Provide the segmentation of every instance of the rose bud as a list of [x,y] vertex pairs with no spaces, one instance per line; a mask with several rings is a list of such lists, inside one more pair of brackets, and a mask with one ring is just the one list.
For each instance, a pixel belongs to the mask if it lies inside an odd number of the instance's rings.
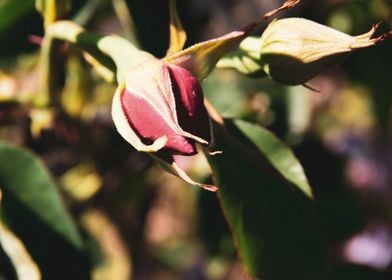
[[370,31],[364,34],[357,36],[351,36],[334,29],[306,19],[300,18],[286,18],[271,22],[263,33],[259,42],[260,58],[259,62],[266,73],[276,81],[283,84],[292,85],[302,84],[319,74],[321,71],[334,62],[355,50],[372,46],[392,35],[389,33],[376,38],[372,38],[377,29],[378,25],[374,25]]
[[196,142],[207,146],[211,140],[209,116],[204,106],[204,99],[202,90],[198,81],[189,71],[184,68],[166,63],[156,59],[152,59],[132,69],[127,75],[126,82],[120,85],[113,99],[112,114],[115,125],[118,131],[126,141],[130,143],[136,150],[151,153],[162,162],[168,163],[177,175],[189,183],[214,191],[215,187],[197,183],[193,181],[174,163],[177,156],[190,156],[197,153]]

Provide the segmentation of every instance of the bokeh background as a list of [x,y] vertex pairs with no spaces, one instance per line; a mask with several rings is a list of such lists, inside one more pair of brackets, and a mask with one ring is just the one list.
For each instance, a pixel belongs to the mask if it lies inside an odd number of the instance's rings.
[[[15,0],[2,0],[0,4],[0,139],[31,149],[38,154],[58,183],[63,200],[90,245],[88,249],[94,279],[248,279],[244,272],[216,196],[212,193],[192,188],[176,178],[161,171],[148,156],[134,151],[116,132],[110,116],[110,102],[116,87],[102,80],[83,58],[81,50],[64,44],[59,46],[57,94],[53,97],[56,109],[35,108],[32,102],[39,92],[38,61],[41,38],[43,34],[42,19],[34,8],[34,0],[20,0],[12,10],[6,9],[7,3]],[[266,79],[253,79],[229,70],[216,70],[203,83],[204,93],[225,117],[237,117],[258,123],[270,129],[291,146],[303,165],[315,195],[315,207],[319,223],[328,245],[331,279],[359,280],[392,279],[392,113],[391,109],[392,39],[375,47],[353,53],[338,65],[334,65],[308,83],[322,92],[314,92],[304,87],[287,87]],[[143,48],[159,57],[163,57],[168,46],[168,1],[138,0],[73,0],[69,17],[83,23],[91,30],[104,34],[116,33],[125,36]],[[188,34],[187,45],[218,36],[236,29],[262,14],[280,5],[282,1],[268,0],[178,0],[179,13]],[[367,32],[374,23],[382,21],[380,33],[392,28],[392,0],[303,0],[299,6],[278,16],[305,17],[353,35]],[[185,163],[189,171],[196,177],[207,182],[211,180],[208,164],[201,156]],[[15,279],[15,273],[4,252],[0,249],[0,279]]]

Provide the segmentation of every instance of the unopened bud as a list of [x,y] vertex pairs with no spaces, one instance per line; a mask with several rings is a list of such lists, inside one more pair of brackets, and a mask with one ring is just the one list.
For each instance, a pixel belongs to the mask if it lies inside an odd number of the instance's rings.
[[114,98],[112,110],[114,122],[120,134],[139,151],[154,152],[163,151],[171,155],[193,155],[197,153],[195,146],[196,142],[208,145],[210,136],[209,131],[209,118],[203,102],[203,93],[198,81],[185,69],[178,66],[166,64],[158,60],[152,60],[137,67],[129,73],[125,85],[120,86]]
[[391,36],[391,32],[376,38],[372,38],[379,24],[374,25],[370,31],[364,34],[357,36],[351,36],[327,26],[302,18],[286,18],[274,21],[268,26],[262,35],[260,41],[260,63],[263,69],[271,78],[280,83],[290,85],[302,84],[319,74],[321,71],[346,54],[358,49],[369,47]]
[[163,167],[189,183],[215,192],[217,187],[199,183],[192,180],[176,162],[179,156],[191,156],[197,154],[196,142],[207,146],[211,143],[210,124],[209,117],[204,104],[203,92],[198,80],[185,68],[167,63],[157,59],[151,59],[135,67],[128,72],[124,83],[120,84],[114,96],[112,107],[112,114],[115,125],[118,131],[126,141],[130,143],[136,150],[151,153]]

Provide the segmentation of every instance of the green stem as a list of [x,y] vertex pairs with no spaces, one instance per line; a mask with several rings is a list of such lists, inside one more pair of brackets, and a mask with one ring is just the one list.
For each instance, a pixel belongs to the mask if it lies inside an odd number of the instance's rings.
[[135,33],[132,15],[131,14],[125,0],[112,0],[112,5],[123,31],[126,38],[133,42],[136,42],[136,39],[134,35]]
[[50,103],[52,94],[55,90],[54,86],[55,84],[54,80],[55,80],[53,68],[53,62],[54,42],[53,38],[45,37],[42,42],[41,48],[40,59],[40,92],[34,100],[35,105],[38,107],[47,107]]
[[[55,55],[56,55],[55,43],[52,37],[45,37],[42,42],[40,57],[40,91],[34,101],[35,105],[38,107],[49,107],[53,101],[52,100],[56,90],[55,85],[56,73],[56,69],[54,66],[56,59]],[[70,9],[70,0],[36,0],[35,2],[37,10],[42,14],[44,21],[44,28],[46,33],[49,25],[65,15]]]
[[88,24],[91,20],[103,3],[103,0],[89,0],[80,10],[72,19],[74,22],[82,26],[84,26]]

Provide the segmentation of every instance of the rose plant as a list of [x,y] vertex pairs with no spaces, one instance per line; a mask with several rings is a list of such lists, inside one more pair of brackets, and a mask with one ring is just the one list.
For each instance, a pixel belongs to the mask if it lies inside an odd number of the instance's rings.
[[[44,37],[35,40],[40,44],[40,92],[29,104],[37,112],[46,113],[57,106],[54,88],[57,84],[54,54],[68,50],[62,43],[72,44],[82,50],[86,59],[106,81],[115,84],[117,88],[112,98],[111,115],[115,127],[120,136],[137,151],[147,153],[165,170],[177,176],[187,183],[216,193],[240,257],[249,276],[270,280],[297,279],[305,280],[328,279],[328,264],[325,241],[315,214],[313,192],[301,164],[289,147],[266,128],[238,119],[224,119],[203,94],[203,80],[216,68],[232,69],[255,78],[268,77],[284,85],[304,85],[330,65],[356,50],[373,46],[392,36],[391,32],[375,37],[379,24],[374,25],[370,31],[362,35],[352,36],[304,18],[273,19],[259,37],[253,36],[264,23],[280,12],[296,6],[300,0],[290,0],[245,26],[222,36],[184,48],[187,38],[176,9],[176,0],[170,0],[170,43],[166,55],[160,58],[140,49],[125,38],[115,35],[98,35],[90,32],[75,21],[65,19],[71,8],[71,1],[37,0],[36,7],[44,19]],[[0,160],[1,217],[0,230],[0,244],[17,268],[18,275],[24,275],[17,263],[17,256],[6,245],[11,242],[22,252],[24,263],[35,278],[40,279],[40,268],[45,267],[42,278],[51,279],[62,266],[51,266],[52,256],[40,247],[26,241],[36,237],[24,231],[26,217],[34,216],[33,225],[38,227],[37,232],[69,259],[75,259],[71,270],[63,269],[65,278],[73,274],[79,279],[88,279],[89,268],[82,252],[84,244],[82,236],[65,209],[45,168],[29,153],[5,143],[0,143],[0,157],[16,159],[9,163]],[[193,180],[181,164],[182,158],[195,156],[199,152],[205,153],[213,175],[204,181]],[[39,223],[47,223],[48,232],[41,228]],[[14,169],[21,174],[13,176]],[[74,253],[80,258],[72,258]]]

